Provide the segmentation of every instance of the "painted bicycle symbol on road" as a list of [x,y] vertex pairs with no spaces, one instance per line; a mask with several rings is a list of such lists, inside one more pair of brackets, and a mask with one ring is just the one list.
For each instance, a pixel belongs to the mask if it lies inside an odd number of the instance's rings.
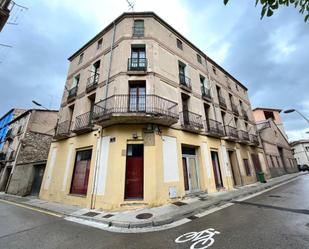
[[194,242],[191,246],[190,249],[205,249],[211,246],[212,246],[215,241],[213,237],[217,234],[219,234],[221,233],[212,228],[208,228],[208,229],[198,232],[192,232],[186,233],[182,235],[175,239],[175,242],[178,243],[183,243],[191,241]]

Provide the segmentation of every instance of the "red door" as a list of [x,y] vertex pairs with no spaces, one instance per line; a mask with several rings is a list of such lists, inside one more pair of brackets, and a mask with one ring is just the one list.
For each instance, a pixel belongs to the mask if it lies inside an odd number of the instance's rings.
[[144,151],[143,144],[128,144],[127,147],[126,169],[125,186],[125,199],[143,199],[144,176],[143,167],[143,160],[144,162],[143,153]]

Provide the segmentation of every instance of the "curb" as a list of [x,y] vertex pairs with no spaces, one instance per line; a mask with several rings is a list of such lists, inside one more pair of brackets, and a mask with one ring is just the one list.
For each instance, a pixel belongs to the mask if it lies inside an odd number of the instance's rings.
[[299,174],[279,180],[273,183],[269,182],[243,190],[236,191],[227,196],[217,197],[204,202],[196,202],[184,207],[180,210],[175,211],[167,215],[167,214],[156,217],[151,220],[147,220],[138,222],[131,222],[103,219],[104,218],[86,217],[79,215],[74,215],[62,213],[49,209],[40,207],[15,200],[14,199],[10,200],[10,198],[3,198],[0,194],[0,199],[26,206],[57,214],[62,217],[70,217],[89,221],[101,223],[111,227],[126,229],[143,228],[157,227],[170,224],[188,217],[198,214],[215,207],[219,207],[223,205],[233,201],[233,200],[248,196],[265,190],[276,186],[294,179],[305,174]]

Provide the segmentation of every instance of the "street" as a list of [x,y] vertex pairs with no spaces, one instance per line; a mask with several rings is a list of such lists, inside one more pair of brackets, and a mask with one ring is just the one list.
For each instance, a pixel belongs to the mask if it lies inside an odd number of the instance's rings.
[[[60,248],[147,248],[215,248],[242,249],[289,248],[298,249],[309,248],[309,200],[308,196],[309,184],[309,175],[306,174],[289,183],[252,198],[236,202],[230,206],[202,217],[194,219],[186,224],[166,230],[136,234],[132,233],[114,233],[68,221],[60,218],[0,201],[0,248],[7,249],[24,248],[39,249]],[[209,232],[219,231],[218,235],[214,233],[212,239],[193,233],[180,237],[181,235],[191,232],[199,232],[213,227]],[[178,243],[174,242],[178,238]]]

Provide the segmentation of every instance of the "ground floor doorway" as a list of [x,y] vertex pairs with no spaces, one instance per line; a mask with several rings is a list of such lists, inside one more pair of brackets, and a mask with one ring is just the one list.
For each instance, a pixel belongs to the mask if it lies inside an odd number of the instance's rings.
[[192,193],[200,191],[199,175],[197,157],[196,152],[196,148],[188,147],[184,147],[183,145],[182,150],[182,162],[183,166],[184,184],[185,189],[186,193]]
[[241,175],[235,151],[228,151],[229,160],[231,167],[232,174],[234,186],[238,186],[242,185],[242,182]]
[[216,188],[223,188],[223,183],[221,171],[220,166],[218,154],[219,153],[215,151],[211,151],[211,155],[213,168],[214,176],[215,180]]
[[39,195],[42,182],[43,176],[44,176],[45,166],[47,165],[43,164],[38,164],[40,165],[34,165],[34,177],[32,185],[31,194],[32,195],[38,196]]
[[143,199],[144,195],[144,145],[142,144],[128,144],[127,147],[126,162],[125,185],[125,195],[124,197],[126,200],[131,199]]

